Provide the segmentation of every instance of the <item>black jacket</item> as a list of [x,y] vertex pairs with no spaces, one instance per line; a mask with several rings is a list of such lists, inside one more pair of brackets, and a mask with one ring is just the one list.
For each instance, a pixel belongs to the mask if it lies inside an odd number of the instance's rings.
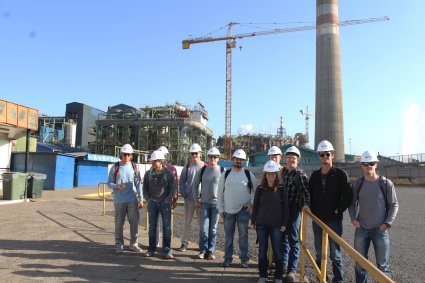
[[329,172],[328,172],[325,186],[322,185],[321,169],[314,171],[309,180],[310,198],[310,208],[313,214],[314,214],[321,220],[325,222],[328,221],[342,220],[344,211],[346,210],[351,203],[352,199],[352,193],[346,172],[341,169],[334,167],[333,166]]
[[260,186],[257,187],[255,194],[251,216],[251,224],[254,225],[258,224],[275,225],[286,226],[289,218],[289,214],[288,195],[286,189],[284,189],[282,185],[279,185],[278,189],[275,193],[271,188],[264,189]]

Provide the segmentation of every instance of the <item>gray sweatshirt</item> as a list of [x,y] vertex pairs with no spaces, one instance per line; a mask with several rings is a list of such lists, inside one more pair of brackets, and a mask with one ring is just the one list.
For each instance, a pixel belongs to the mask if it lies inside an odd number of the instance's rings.
[[[196,174],[204,165],[205,167],[204,162],[199,163],[201,164],[196,164],[192,162],[191,162],[188,169],[186,165],[182,170],[180,177],[179,185],[180,187],[180,192],[183,198],[188,200],[193,201],[193,190],[195,190],[193,183]],[[199,184],[198,182],[198,186],[199,188]]]
[[[353,196],[353,201],[349,208],[349,212],[351,220],[358,220],[363,228],[370,229],[378,228],[382,224],[387,223],[391,225],[397,215],[398,209],[398,202],[394,186],[392,182],[384,177],[383,183],[386,184],[386,190],[387,198],[385,199],[381,189],[379,180],[371,181],[364,180],[359,193],[358,206],[357,205],[357,184],[358,180],[352,182]],[[388,212],[386,212],[386,201],[388,204]]]
[[[217,165],[213,168],[209,167],[205,167],[205,171],[202,175],[202,181],[201,176],[202,167],[197,173],[194,180],[193,185],[193,196],[194,200],[197,200],[203,203],[217,204],[218,185],[221,174],[221,167]],[[201,186],[198,185],[201,184]]]

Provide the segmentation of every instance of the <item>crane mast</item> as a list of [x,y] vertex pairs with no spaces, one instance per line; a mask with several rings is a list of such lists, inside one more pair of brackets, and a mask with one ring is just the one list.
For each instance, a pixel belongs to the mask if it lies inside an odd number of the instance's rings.
[[224,155],[226,160],[230,160],[231,156],[232,148],[232,135],[231,137],[232,129],[232,50],[236,45],[235,40],[231,38],[232,36],[232,27],[235,23],[230,22],[228,26],[227,36],[228,38],[226,42],[226,90],[225,113],[225,126],[224,149]]
[[[227,35],[219,37],[202,37],[190,39],[186,39],[182,41],[182,49],[189,49],[191,44],[219,41],[226,40],[226,87],[225,122],[224,153],[225,159],[231,160],[232,144],[231,128],[232,120],[232,50],[236,45],[236,39],[274,34],[295,32],[313,30],[320,28],[326,28],[327,26],[331,27],[336,25],[339,26],[344,26],[362,24],[383,21],[388,21],[389,17],[385,16],[381,17],[364,19],[352,20],[330,23],[331,24],[323,24],[319,26],[313,25],[303,26],[288,28],[267,30],[267,31],[254,32],[238,34],[232,34],[232,26],[239,23],[231,22],[228,25]],[[308,128],[308,116],[306,116],[306,122]]]

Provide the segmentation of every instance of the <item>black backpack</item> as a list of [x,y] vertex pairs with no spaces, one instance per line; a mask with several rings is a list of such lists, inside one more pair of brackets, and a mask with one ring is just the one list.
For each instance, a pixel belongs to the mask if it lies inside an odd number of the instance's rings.
[[[202,177],[204,173],[207,166],[205,166],[201,168],[200,175],[200,183],[202,183]],[[220,168],[221,173],[223,173],[224,169],[225,168],[221,167]]]
[[[251,179],[250,171],[248,169],[244,169],[245,174],[248,180],[248,184],[247,185],[249,189],[249,193],[251,194],[253,187],[253,185]],[[224,183],[224,185],[227,178],[231,171],[231,169],[227,169],[225,173]],[[223,188],[223,195],[225,190],[225,185]]]
[[[379,176],[379,180],[380,188],[385,200],[385,202],[386,216],[387,216],[389,208],[389,204],[387,198],[387,179],[382,177],[383,176]],[[359,178],[356,183],[356,194],[357,192],[356,207],[360,206],[359,205],[359,193],[362,187],[364,180],[364,176],[360,178]]]

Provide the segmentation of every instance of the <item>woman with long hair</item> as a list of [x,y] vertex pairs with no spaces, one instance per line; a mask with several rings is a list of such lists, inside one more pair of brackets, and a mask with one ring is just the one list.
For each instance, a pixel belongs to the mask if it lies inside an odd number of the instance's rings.
[[275,261],[275,283],[281,283],[283,270],[281,245],[282,235],[286,228],[289,212],[287,191],[285,191],[279,180],[279,164],[271,160],[264,165],[264,174],[260,186],[256,189],[251,217],[251,228],[256,230],[259,243],[259,260],[258,265],[260,278],[257,283],[265,283],[267,279],[267,273],[268,267],[267,258],[268,242],[270,237]]

